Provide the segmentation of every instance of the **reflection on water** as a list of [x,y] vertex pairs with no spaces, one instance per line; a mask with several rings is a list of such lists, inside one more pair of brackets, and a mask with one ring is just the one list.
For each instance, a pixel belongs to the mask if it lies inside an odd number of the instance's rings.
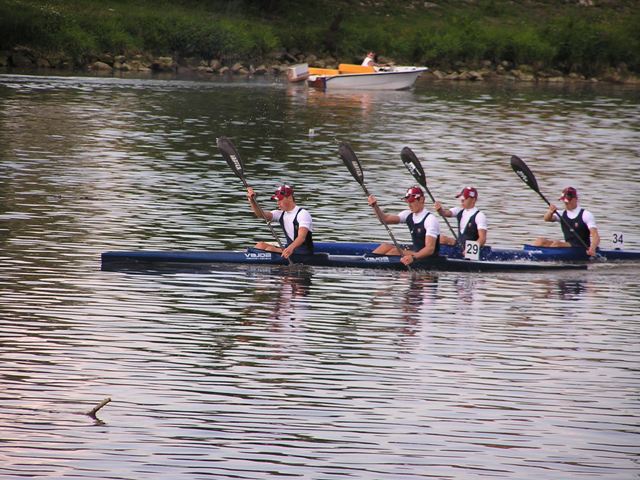
[[[99,253],[114,249],[239,249],[270,236],[264,225],[249,213],[243,188],[215,149],[216,136],[231,136],[245,161],[247,177],[268,207],[267,193],[284,180],[295,184],[299,203],[312,210],[318,240],[385,240],[385,232],[371,213],[361,190],[336,156],[336,141],[350,140],[363,164],[368,187],[390,211],[401,210],[400,192],[413,181],[400,162],[399,149],[409,144],[423,161],[432,193],[452,207],[461,184],[476,183],[494,245],[515,246],[537,235],[560,235],[557,227],[539,222],[546,206],[513,175],[507,160],[518,153],[534,169],[542,189],[550,198],[568,182],[581,189],[584,206],[596,212],[605,247],[611,233],[625,233],[625,248],[640,250],[638,198],[628,194],[639,181],[638,92],[614,89],[418,84],[414,92],[330,94],[265,82],[207,82],[0,76],[0,429],[0,478],[17,478],[336,478],[390,479],[405,478],[634,478],[638,474],[639,359],[637,346],[640,293],[637,265],[595,264],[586,272],[478,274],[390,272],[294,267],[207,266],[194,274],[176,268],[142,274],[100,272]],[[107,397],[112,398],[95,420],[84,414]],[[405,228],[396,228],[401,241],[409,238]]]
[[579,300],[582,295],[586,292],[587,288],[584,282],[577,280],[573,280],[569,281],[559,281],[557,287],[558,294],[561,300]]

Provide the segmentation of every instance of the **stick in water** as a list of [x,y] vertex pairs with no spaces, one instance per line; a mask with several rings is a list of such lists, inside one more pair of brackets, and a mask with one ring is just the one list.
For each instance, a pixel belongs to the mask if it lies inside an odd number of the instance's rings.
[[91,410],[85,413],[87,415],[95,419],[98,411],[110,402],[111,402],[111,398],[107,397]]
[[[344,142],[339,145],[338,152],[345,165],[354,178],[359,183],[368,198],[370,194],[364,182],[364,174],[360,163],[355,153],[349,144]],[[383,218],[383,214],[378,205],[374,203],[373,207],[380,222],[386,229],[396,249],[401,253],[403,250],[400,246],[391,230]],[[406,269],[411,270],[410,266],[408,264]]]

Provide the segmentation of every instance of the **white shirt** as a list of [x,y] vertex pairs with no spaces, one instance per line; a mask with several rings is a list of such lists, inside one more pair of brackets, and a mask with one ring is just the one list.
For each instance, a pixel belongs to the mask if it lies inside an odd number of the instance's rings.
[[[428,216],[425,222],[425,236],[430,236],[436,238],[440,235],[440,231],[438,219],[432,214]],[[414,223],[420,223],[429,212],[425,208],[421,211],[413,214],[413,219]],[[408,217],[413,213],[408,209],[403,211],[398,214],[401,223],[405,223]]]
[[[471,209],[464,209],[460,207],[455,207],[450,209],[454,217],[458,215],[460,211],[463,211],[459,227],[459,232],[464,232],[470,219],[478,210],[475,206]],[[478,228],[484,230],[488,230],[487,221],[486,217],[484,213],[480,211],[476,217],[475,221]]]
[[[589,229],[597,228],[595,218],[592,213],[585,209],[582,218],[585,223]],[[567,216],[571,219],[575,219],[579,213],[582,208],[578,205],[575,209],[567,211]],[[557,215],[552,215],[552,221],[559,222],[560,220]],[[564,210],[558,210],[558,214],[561,215],[566,211]]]
[[299,210],[302,210],[298,216],[297,220],[298,220],[299,227],[305,227],[311,232],[313,232],[313,224],[312,219],[308,211],[297,206],[292,211],[284,212],[281,210],[277,210],[271,211],[274,222],[279,222],[281,216],[284,214],[284,227],[287,234],[292,240],[295,240],[294,227],[293,222]]
[[361,65],[362,66],[369,66],[374,64],[374,58],[367,56],[363,61]]

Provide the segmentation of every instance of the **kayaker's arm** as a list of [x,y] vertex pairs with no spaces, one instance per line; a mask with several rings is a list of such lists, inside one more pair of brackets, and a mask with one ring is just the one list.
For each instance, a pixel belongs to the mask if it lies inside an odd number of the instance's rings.
[[558,219],[560,217],[556,206],[552,204],[550,204],[548,209],[543,218],[545,222],[553,222],[554,220],[554,214],[557,215]]
[[429,235],[425,236],[425,246],[420,250],[416,252],[411,252],[403,256],[400,261],[405,265],[409,265],[415,261],[431,256],[435,252],[436,238]]
[[589,229],[591,237],[591,240],[589,249],[587,249],[587,254],[590,256],[596,256],[596,250],[598,247],[600,243],[600,238],[599,234],[598,229],[594,227]]
[[377,204],[377,198],[373,195],[369,195],[368,200],[369,205],[373,208],[378,208],[379,212],[380,212],[381,218],[385,223],[390,224],[396,224],[400,223],[400,217],[397,215],[387,214],[382,211]]
[[444,209],[446,208],[442,207],[441,203],[436,201],[434,205],[434,210],[442,216],[445,217],[451,217],[453,216],[453,212],[449,209]]
[[271,212],[262,210],[257,204],[255,199],[256,195],[252,187],[247,187],[247,197],[250,205],[256,217],[263,218],[268,221],[271,221],[273,217]]
[[487,230],[485,229],[480,229],[479,227],[478,232],[478,241],[481,247],[485,245],[486,244],[487,236]]
[[309,229],[305,227],[300,226],[298,230],[298,235],[291,244],[284,249],[281,254],[283,258],[287,259],[294,253],[295,249],[303,245],[305,241],[309,231]]

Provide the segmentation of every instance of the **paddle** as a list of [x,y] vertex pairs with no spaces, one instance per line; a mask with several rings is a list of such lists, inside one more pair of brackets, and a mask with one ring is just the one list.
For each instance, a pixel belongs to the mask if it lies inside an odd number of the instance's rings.
[[[249,186],[244,175],[244,164],[234,144],[226,137],[221,137],[217,139],[217,145],[220,150],[223,157],[235,174],[242,182],[246,190]],[[261,217],[264,218],[270,230],[273,237],[277,242],[279,247],[284,248],[270,221],[265,218],[263,209],[259,205],[254,196],[254,202]],[[291,261],[289,258],[289,262],[291,265]]]
[[[423,187],[433,202],[435,203],[435,199],[427,186],[425,173],[419,160],[412,150],[408,147],[404,147],[401,152],[401,158],[405,166],[422,187]],[[453,228],[450,224],[445,216],[442,213],[441,215],[457,242],[458,241],[458,237]]]
[[[551,204],[540,190],[536,178],[532,172],[522,159],[517,156],[513,155],[510,162],[512,168],[519,178],[541,197],[549,207]],[[558,212],[556,208],[555,213],[564,224],[571,230],[573,230],[571,226],[567,222]],[[589,250],[589,247],[584,240],[576,235],[576,237],[585,249]],[[597,258],[601,256],[596,253]]]
[[[345,165],[354,178],[360,185],[367,196],[367,198],[370,194],[364,182],[364,174],[360,163],[355,153],[349,144],[344,142],[339,145],[338,152]],[[384,220],[382,212],[376,202],[373,207],[380,222],[386,229],[395,247],[399,253],[403,251],[389,227]],[[410,266],[408,264],[406,269],[411,270]]]

